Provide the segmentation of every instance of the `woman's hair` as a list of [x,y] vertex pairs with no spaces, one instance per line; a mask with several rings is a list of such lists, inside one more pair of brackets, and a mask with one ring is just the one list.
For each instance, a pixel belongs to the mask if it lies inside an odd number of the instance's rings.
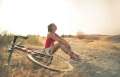
[[56,24],[52,23],[48,25],[48,32],[52,32],[52,26],[56,26],[54,25]]

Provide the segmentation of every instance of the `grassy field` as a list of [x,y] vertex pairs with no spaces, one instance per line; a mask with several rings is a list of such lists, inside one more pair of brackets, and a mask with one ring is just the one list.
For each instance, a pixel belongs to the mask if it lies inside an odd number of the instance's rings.
[[[114,39],[115,36],[97,36],[95,37],[91,36],[87,36],[83,38],[74,37],[70,38],[65,38],[70,44],[72,48],[75,52],[79,54],[82,60],[79,62],[75,62],[73,61],[69,62],[73,65],[74,69],[72,71],[68,72],[56,72],[45,69],[29,61],[25,54],[22,52],[14,52],[13,56],[12,57],[12,62],[14,65],[8,67],[6,64],[7,64],[7,55],[8,57],[7,47],[10,43],[10,40],[12,39],[12,35],[11,37],[6,36],[3,37],[2,35],[0,38],[0,77],[120,77],[120,43],[119,38]],[[39,48],[43,48],[45,38],[39,37],[31,37],[31,38],[25,41],[24,41],[23,45],[24,44],[28,47]],[[66,59],[67,60],[69,60],[69,56],[64,53],[63,51],[59,50],[56,54],[60,55]]]

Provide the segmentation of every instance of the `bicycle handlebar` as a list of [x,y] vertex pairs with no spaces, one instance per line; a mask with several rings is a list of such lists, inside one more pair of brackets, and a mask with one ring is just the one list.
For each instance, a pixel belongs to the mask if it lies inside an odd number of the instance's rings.
[[19,36],[15,35],[11,45],[10,50],[13,50],[14,47],[17,39],[19,38],[28,39],[28,36]]
[[19,38],[28,39],[28,36],[21,36],[15,35],[14,38]]

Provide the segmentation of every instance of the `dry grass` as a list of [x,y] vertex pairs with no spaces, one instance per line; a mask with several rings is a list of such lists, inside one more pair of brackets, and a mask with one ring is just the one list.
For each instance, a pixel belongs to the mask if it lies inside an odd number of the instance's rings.
[[[5,65],[7,62],[7,56],[8,56],[6,47],[7,45],[0,47],[0,77],[120,77],[120,51],[120,43],[113,43],[112,41],[108,40],[106,40],[106,37],[103,37],[98,40],[94,39],[84,39],[70,38],[66,38],[70,43],[72,47],[73,50],[80,55],[83,60],[80,62],[75,62],[71,61],[71,63],[74,67],[74,69],[72,71],[68,72],[55,72],[42,68],[39,66],[35,64],[28,60],[28,59],[24,53],[22,52],[15,52],[13,55],[12,60],[14,65],[7,67],[9,66]],[[42,48],[43,47],[43,43],[44,39],[42,38],[39,39],[39,41],[37,37],[37,42],[38,44],[38,40],[40,44],[35,45],[36,42],[30,42],[30,44],[28,44],[28,40],[29,42],[30,40],[31,39],[27,40],[26,45],[28,47],[38,48]],[[67,60],[69,60],[69,56],[67,55],[63,52],[59,50],[56,54],[61,56],[65,58]],[[59,60],[57,59],[58,60],[54,62],[56,62]],[[35,44],[32,44],[33,43]]]

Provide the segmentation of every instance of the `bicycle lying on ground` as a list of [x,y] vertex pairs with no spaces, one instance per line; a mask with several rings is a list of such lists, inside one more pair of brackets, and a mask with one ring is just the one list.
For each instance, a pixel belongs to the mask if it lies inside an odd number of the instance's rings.
[[[25,52],[25,55],[26,53],[29,60],[46,69],[48,69],[52,71],[57,71],[61,72],[70,71],[73,69],[72,65],[67,61],[61,58],[62,57],[54,54],[50,55],[49,55],[45,53],[45,49],[44,48],[42,49],[38,48],[40,49],[28,48],[26,47],[17,43],[17,39],[22,38],[20,39],[26,40],[24,39],[28,39],[28,37],[20,36],[14,36],[13,41],[12,39],[12,44],[10,46],[8,50],[9,52],[8,60],[8,64],[9,66],[11,62],[11,58],[14,51],[17,50]],[[56,61],[58,62],[55,63],[59,64],[65,64],[63,65],[56,65],[54,64],[55,62]],[[57,58],[58,58],[61,60],[58,61],[58,59],[57,60],[53,60],[56,59]],[[60,67],[62,68],[59,68]]]

